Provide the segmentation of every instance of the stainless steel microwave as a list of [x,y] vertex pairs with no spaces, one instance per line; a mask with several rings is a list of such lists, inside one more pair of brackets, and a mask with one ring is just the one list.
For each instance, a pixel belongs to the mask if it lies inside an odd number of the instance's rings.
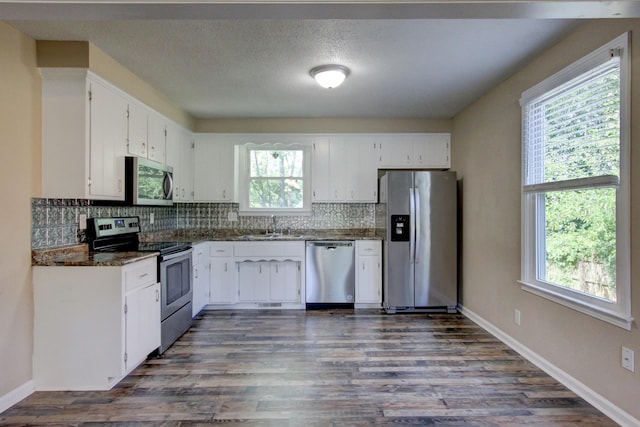
[[127,204],[134,205],[168,206],[173,204],[173,167],[142,158],[126,156],[125,159],[125,199]]

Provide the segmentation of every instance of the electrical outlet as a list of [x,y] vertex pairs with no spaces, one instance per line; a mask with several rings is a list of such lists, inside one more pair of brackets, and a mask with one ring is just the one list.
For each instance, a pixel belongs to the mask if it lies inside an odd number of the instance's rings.
[[514,312],[514,323],[518,326],[522,325],[521,324],[521,313],[519,309],[515,309]]
[[155,213],[151,212],[149,217],[149,221],[151,225],[153,225],[155,221],[154,214]]
[[632,350],[628,348],[624,347],[622,347],[622,358],[621,363],[623,368],[633,372],[635,371],[635,362],[634,360],[635,356],[635,352]]
[[85,230],[87,227],[87,215],[85,214],[80,214],[79,217],[79,229],[81,230]]
[[238,220],[238,216],[237,212],[231,211],[229,212],[228,213],[228,221],[234,222]]

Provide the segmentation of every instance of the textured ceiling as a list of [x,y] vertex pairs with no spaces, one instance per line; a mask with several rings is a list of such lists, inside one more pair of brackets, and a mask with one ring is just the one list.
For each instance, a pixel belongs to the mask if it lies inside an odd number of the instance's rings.
[[[377,0],[288,1],[252,0],[200,0],[196,2],[181,0],[86,0],[79,2],[0,0],[0,18],[38,40],[88,40],[162,92],[176,105],[198,118],[340,117],[349,118],[450,118],[569,32],[584,18],[640,17],[640,1],[603,1],[415,0],[404,2]],[[318,87],[307,73],[312,67],[329,63],[338,63],[351,68],[351,74],[340,88],[328,90]]]
[[[528,59],[556,40],[572,26],[572,21],[560,20],[327,20],[137,20],[115,21],[47,21],[13,22],[15,26],[38,39],[59,40],[88,40],[162,92],[173,102],[195,117],[203,118],[218,117],[416,117],[449,118],[512,73]],[[329,90],[319,87],[308,74],[313,66],[336,62],[350,68],[351,74],[340,88]]]

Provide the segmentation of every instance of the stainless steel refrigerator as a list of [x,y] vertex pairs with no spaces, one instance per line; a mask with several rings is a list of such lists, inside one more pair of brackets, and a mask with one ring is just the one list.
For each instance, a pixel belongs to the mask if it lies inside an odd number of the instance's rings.
[[380,178],[380,194],[382,206],[386,213],[384,245],[384,281],[383,306],[388,313],[408,311],[453,312],[457,311],[457,186],[456,173],[447,171],[388,171]]

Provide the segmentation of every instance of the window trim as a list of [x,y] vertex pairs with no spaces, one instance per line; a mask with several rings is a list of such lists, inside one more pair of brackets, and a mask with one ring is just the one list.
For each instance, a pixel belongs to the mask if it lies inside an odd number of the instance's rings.
[[[634,320],[631,313],[630,244],[630,103],[631,95],[629,33],[627,32],[544,80],[523,93],[520,102],[522,109],[522,186],[521,213],[522,217],[521,236],[521,278],[518,282],[523,290],[630,331]],[[603,177],[578,179],[571,182],[526,185],[526,153],[524,149],[526,105],[533,100],[610,59],[612,55],[620,55],[620,177],[607,176]],[[616,204],[616,302],[612,302],[537,279],[539,264],[537,260],[541,258],[539,241],[544,237],[543,231],[536,228],[536,222],[541,216],[539,210],[544,208],[540,201],[545,192],[555,190],[600,187],[617,187]]]
[[[237,146],[236,158],[238,167],[237,182],[239,209],[239,216],[273,215],[282,216],[310,216],[312,211],[311,200],[311,153],[309,144],[297,143],[247,143],[242,145]],[[250,177],[249,154],[250,150],[303,150],[303,208],[253,208],[249,207],[249,187]]]

